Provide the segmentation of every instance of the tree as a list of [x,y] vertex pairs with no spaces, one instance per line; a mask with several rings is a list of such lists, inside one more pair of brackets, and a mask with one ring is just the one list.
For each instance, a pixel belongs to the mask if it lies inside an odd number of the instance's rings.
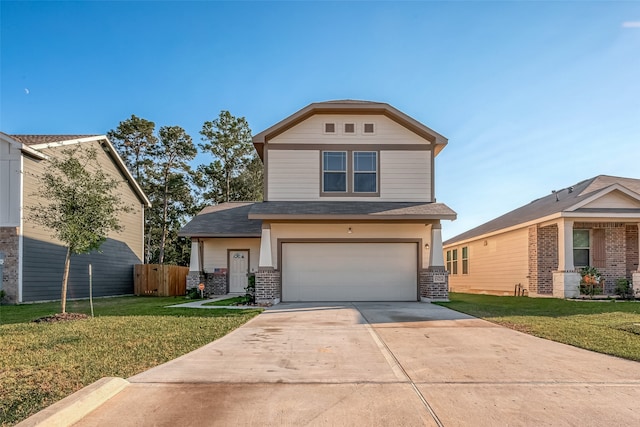
[[145,177],[146,167],[151,166],[152,160],[148,154],[156,149],[158,141],[154,135],[155,127],[155,123],[136,116],[132,114],[130,118],[120,122],[117,128],[107,133],[109,140],[113,142],[115,147],[127,166],[134,174],[136,180],[146,191],[145,184]]
[[[237,180],[253,162],[255,156],[251,140],[251,131],[245,117],[236,118],[227,111],[222,110],[215,120],[205,122],[200,133],[204,142],[200,147],[204,150],[210,151],[214,157],[214,161],[209,165],[203,165],[197,169],[201,176],[200,185],[210,189],[204,193],[205,197],[216,203],[227,202],[231,200],[238,200],[238,196],[250,195],[254,197],[256,188],[261,195],[261,181]],[[244,188],[243,191],[238,191],[241,184],[253,186],[255,188]],[[261,177],[261,167],[259,173]]]
[[47,203],[39,202],[37,206],[31,207],[29,217],[32,221],[53,231],[52,236],[64,243],[66,252],[61,292],[61,312],[66,314],[66,301],[70,259],[72,254],[88,253],[99,248],[106,239],[110,231],[121,231],[122,227],[119,222],[118,213],[131,210],[120,199],[119,195],[114,193],[120,182],[103,173],[97,160],[97,153],[95,149],[83,150],[79,148],[62,150],[60,158],[52,158],[41,178],[38,196]]
[[152,154],[157,162],[156,169],[153,174],[153,185],[157,190],[154,198],[159,199],[161,212],[160,229],[160,237],[158,259],[159,264],[165,263],[165,249],[170,218],[176,230],[180,227],[180,218],[193,203],[189,181],[191,169],[187,162],[195,157],[197,150],[190,136],[179,126],[166,126],[159,129],[159,143],[156,149]]

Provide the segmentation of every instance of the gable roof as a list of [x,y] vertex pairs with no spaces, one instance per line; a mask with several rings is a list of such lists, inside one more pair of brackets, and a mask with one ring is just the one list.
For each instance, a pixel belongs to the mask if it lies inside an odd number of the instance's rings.
[[28,150],[32,153],[39,153],[42,159],[47,158],[44,154],[39,152],[39,150],[49,148],[54,148],[77,144],[99,141],[102,146],[112,159],[117,167],[124,176],[126,180],[138,197],[141,202],[148,208],[152,205],[144,192],[130,172],[112,144],[105,135],[25,135],[21,134],[15,135],[4,135],[22,144]]
[[178,236],[195,237],[261,237],[262,225],[262,220],[249,219],[249,211],[255,202],[228,202],[217,205],[206,207],[202,210],[188,223],[179,231]]
[[640,201],[640,179],[627,178],[604,175],[600,175],[562,189],[540,198],[481,225],[447,240],[442,244],[447,245],[457,242],[472,239],[483,235],[540,219],[556,214],[567,213],[590,213],[601,212],[602,214],[629,213],[640,215],[640,209],[631,209],[630,213],[628,209],[597,209],[581,208],[584,204],[613,190],[619,190]]
[[434,144],[434,155],[438,154],[448,142],[447,138],[438,133],[397,109],[386,103],[356,100],[335,100],[323,102],[312,103],[265,130],[253,136],[253,143],[259,155],[263,161],[264,146],[270,139],[282,133],[312,116],[318,114],[382,114]]

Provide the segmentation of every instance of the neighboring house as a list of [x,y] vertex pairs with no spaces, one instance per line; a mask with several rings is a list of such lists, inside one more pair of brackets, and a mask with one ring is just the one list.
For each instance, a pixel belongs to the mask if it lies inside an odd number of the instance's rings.
[[446,138],[387,104],[361,101],[331,101],[311,104],[253,137],[253,143],[264,164],[264,201],[255,203],[227,203],[206,208],[181,230],[180,235],[193,238],[189,287],[205,282],[209,294],[244,292],[248,274],[255,273],[257,301],[265,302],[292,301],[416,301],[422,298],[448,299],[447,278],[442,257],[441,220],[455,220],[456,213],[435,199],[434,182],[435,157],[447,144]]
[[580,268],[587,266],[597,267],[605,279],[605,292],[612,295],[618,278],[632,279],[635,289],[640,289],[638,229],[640,225],[640,179],[634,179],[600,175],[550,194],[444,242],[445,255],[451,291],[505,295],[513,295],[515,286],[519,284],[532,296],[573,297],[579,295]]
[[29,208],[38,205],[38,177],[45,169],[49,158],[57,156],[63,148],[96,149],[99,163],[103,171],[122,181],[118,190],[122,201],[132,208],[131,212],[121,213],[120,222],[124,229],[121,233],[112,232],[98,252],[72,256],[71,260],[68,287],[68,298],[80,298],[89,296],[88,264],[91,263],[93,272],[93,296],[103,296],[133,294],[133,265],[141,262],[143,257],[144,207],[150,205],[148,200],[106,137],[102,135],[89,136],[81,135],[8,135],[0,132],[0,258],[2,277],[1,286],[9,302],[17,303],[60,299],[60,293],[66,249],[52,236],[52,231],[29,221]]

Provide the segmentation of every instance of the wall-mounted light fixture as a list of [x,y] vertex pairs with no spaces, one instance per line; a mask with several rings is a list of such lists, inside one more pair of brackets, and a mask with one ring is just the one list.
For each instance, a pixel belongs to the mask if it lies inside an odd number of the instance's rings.
[[424,248],[427,250],[430,248],[429,243],[425,243]]
[[352,234],[352,232],[353,232],[351,227],[349,227],[348,230],[348,234]]

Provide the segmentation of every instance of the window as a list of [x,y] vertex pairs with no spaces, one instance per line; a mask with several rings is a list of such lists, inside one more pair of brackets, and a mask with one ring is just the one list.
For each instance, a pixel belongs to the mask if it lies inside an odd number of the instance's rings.
[[323,192],[347,192],[346,178],[347,174],[346,157],[346,152],[323,152]]
[[574,266],[579,267],[584,267],[590,265],[590,233],[588,229],[577,229],[573,231],[573,244]]
[[462,274],[468,274],[468,247],[463,247],[462,250]]
[[353,191],[356,193],[373,193],[377,192],[377,152],[353,152]]
[[374,124],[372,123],[365,123],[363,129],[364,133],[367,134],[373,134],[374,132]]
[[344,133],[347,134],[355,134],[355,123],[345,123],[344,126]]
[[324,133],[335,133],[335,123],[325,123],[324,126]]
[[452,254],[452,274],[458,274],[458,251],[457,249],[453,249]]
[[451,250],[448,250],[446,253],[446,269],[450,274],[452,270],[451,269],[452,265],[451,260]]

